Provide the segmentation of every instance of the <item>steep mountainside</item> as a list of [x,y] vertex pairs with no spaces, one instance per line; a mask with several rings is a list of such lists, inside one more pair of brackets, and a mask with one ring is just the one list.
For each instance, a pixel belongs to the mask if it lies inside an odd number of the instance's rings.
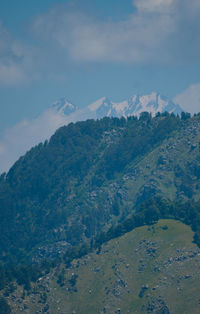
[[144,202],[159,196],[169,200],[177,199],[184,202],[191,199],[198,201],[200,197],[199,191],[200,177],[199,151],[200,133],[200,115],[190,118],[186,113],[180,118],[166,113],[153,118],[147,113],[143,113],[139,119],[132,117],[128,119],[105,118],[96,122],[92,120],[69,125],[58,130],[48,143],[41,144],[31,150],[14,165],[8,173],[1,176],[0,183],[0,219],[1,235],[0,244],[2,261],[15,263],[27,259],[31,262],[38,262],[45,258],[54,258],[67,252],[71,246],[76,246],[85,243],[92,244],[102,232],[106,232],[111,227],[123,222],[131,215],[138,211]]
[[161,220],[156,225],[148,227],[146,226],[138,228],[126,234],[103,245],[101,251],[97,251],[79,259],[74,259],[69,269],[63,264],[59,264],[46,275],[38,279],[32,286],[28,293],[14,283],[14,290],[6,297],[14,313],[43,313],[47,312],[57,314],[61,313],[65,314],[72,313],[87,314],[102,313],[112,314],[129,313],[151,313],[164,314],[177,313],[200,313],[199,295],[200,289],[199,285],[200,275],[199,271],[200,263],[200,249],[192,241],[192,233],[189,227],[177,221],[171,220]]

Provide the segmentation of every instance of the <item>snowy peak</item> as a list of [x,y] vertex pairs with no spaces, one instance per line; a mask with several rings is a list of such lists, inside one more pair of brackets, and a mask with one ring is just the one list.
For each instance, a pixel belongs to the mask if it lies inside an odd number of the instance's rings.
[[182,110],[179,105],[175,104],[169,99],[155,92],[150,93],[152,94],[144,95],[134,95],[127,100],[120,102],[114,102],[104,96],[93,103],[82,109],[80,109],[76,106],[72,104],[68,101],[66,97],[61,99],[53,104],[52,108],[60,115],[66,118],[68,122],[74,122],[89,119],[100,119],[104,117],[122,117],[135,116],[139,117],[142,112],[148,112],[155,116],[158,112],[162,113],[166,111],[170,113],[181,114]]
[[99,99],[93,103],[88,106],[88,109],[92,111],[95,111],[99,109],[99,107],[103,106],[103,105],[107,106],[110,101],[105,97],[103,97]]
[[152,94],[140,96],[136,95],[130,98],[129,103],[129,108],[132,109],[131,115],[133,114],[137,116],[139,116],[143,111],[148,112],[152,114],[152,116],[155,116],[158,112],[162,113],[166,111],[170,113],[179,114],[183,111],[180,107],[179,105],[174,104],[171,100],[166,97],[163,96],[158,93],[154,92],[150,93]]
[[53,102],[52,108],[57,112],[60,114],[65,115],[67,116],[71,114],[77,110],[78,110],[78,107],[69,102],[66,97],[64,97],[62,98],[54,103]]
[[96,118],[102,118],[103,116],[116,117],[120,117],[124,116],[125,117],[134,115],[139,116],[143,111],[148,112],[155,116],[157,112],[163,113],[163,112],[167,111],[170,113],[179,114],[183,111],[179,105],[174,104],[171,100],[166,97],[162,96],[159,93],[153,92],[151,94],[139,96],[140,95],[134,95],[127,100],[117,103],[110,101],[108,98],[104,97],[100,99],[92,104],[88,106],[88,109],[96,113]]

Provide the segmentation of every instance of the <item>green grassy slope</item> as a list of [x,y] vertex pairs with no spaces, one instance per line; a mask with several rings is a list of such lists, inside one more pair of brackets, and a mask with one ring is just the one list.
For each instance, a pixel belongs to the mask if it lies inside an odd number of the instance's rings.
[[[42,313],[40,311],[56,314],[61,313],[93,314],[100,313],[177,313],[200,313],[200,289],[199,285],[200,273],[200,249],[192,242],[193,234],[190,228],[178,221],[172,220],[160,220],[156,225],[140,227],[119,238],[110,241],[102,246],[101,252],[95,252],[73,262],[71,267],[66,269],[63,264],[54,269],[47,275],[38,280],[30,292],[23,295],[21,286],[7,298],[14,313]],[[58,277],[60,284],[57,283]]]

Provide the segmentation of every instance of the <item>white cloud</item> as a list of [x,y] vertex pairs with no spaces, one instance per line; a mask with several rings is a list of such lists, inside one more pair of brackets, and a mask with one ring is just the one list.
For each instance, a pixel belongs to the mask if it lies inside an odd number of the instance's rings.
[[[59,11],[58,9],[54,9],[47,14],[38,18],[35,22],[33,26],[34,31],[40,36],[42,35],[44,40],[48,42],[52,41],[52,45],[60,46],[73,60],[90,61],[108,61],[139,62],[145,60],[154,58],[154,54],[155,50],[159,49],[171,28],[171,24],[170,17],[162,18],[162,21],[158,19],[154,21],[146,16],[145,20],[141,15],[130,15],[127,20],[118,22],[95,20],[82,13],[70,12],[66,10]],[[159,35],[162,31],[162,36]]]
[[25,74],[21,66],[10,60],[10,61],[5,64],[5,63],[0,61],[0,84],[3,85],[8,85],[18,83],[21,81],[23,81],[25,78]]
[[33,68],[33,56],[32,52],[33,48],[29,49],[21,44],[19,41],[12,37],[10,33],[4,28],[0,20],[0,85],[11,85],[18,84],[25,81],[29,80],[31,72]]
[[[28,42],[32,44],[32,47],[28,47],[13,37],[11,35],[0,22],[0,85],[11,85],[43,78],[59,76],[60,71],[66,76],[68,66],[72,60],[76,62],[106,62],[142,64],[169,64],[174,65],[181,64],[199,64],[200,42],[199,32],[200,28],[200,0],[133,0],[134,11],[121,20],[107,19],[99,19],[80,10],[80,8],[73,8],[66,5],[58,5],[41,15],[35,18],[32,24],[32,29],[33,33],[29,33]],[[37,37],[36,42],[33,37],[33,34]]]
[[141,11],[160,12],[165,12],[169,11],[171,7],[174,2],[174,0],[134,0],[133,3],[133,4],[137,9]]
[[0,173],[8,170],[16,160],[33,146],[37,145],[37,144],[46,140],[61,126],[68,123],[67,118],[61,113],[56,112],[53,108],[47,110],[37,118],[32,120],[25,120],[6,130],[0,139]]
[[197,113],[200,112],[200,83],[195,84],[191,85],[188,88],[174,98],[174,102],[180,105],[184,110],[193,114],[193,113]]
[[[157,64],[199,64],[200,42],[199,32],[200,28],[200,0],[133,0],[134,11],[122,20],[105,19],[99,19],[78,9],[72,8],[67,5],[58,5],[48,11],[44,14],[36,17],[32,24],[32,33],[29,33],[30,37],[27,42],[32,43],[32,47],[28,47],[13,37],[11,35],[0,22],[0,85],[11,85],[38,79],[57,76],[61,71],[66,76],[68,66],[72,60],[76,62],[110,62],[121,63],[146,64],[152,63]],[[33,33],[37,40],[33,38]]]
[[49,44],[51,41],[53,47],[59,48],[74,60],[79,61],[106,62],[159,63],[173,62],[175,64],[189,62],[199,62],[200,40],[199,36],[200,22],[200,6],[199,1],[195,0],[188,1],[184,0],[134,0],[133,3],[136,9],[127,18],[120,21],[106,20],[102,20],[89,16],[83,12],[72,11],[66,6],[62,6],[51,9],[49,12],[36,18],[33,24],[33,31],[40,39]]

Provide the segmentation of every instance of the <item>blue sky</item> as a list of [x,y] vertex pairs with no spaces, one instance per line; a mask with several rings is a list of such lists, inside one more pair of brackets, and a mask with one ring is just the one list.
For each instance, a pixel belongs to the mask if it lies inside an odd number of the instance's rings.
[[83,107],[103,96],[107,96],[115,101],[121,101],[136,93],[143,94],[157,91],[175,100],[186,110],[192,112],[200,111],[200,14],[200,0],[194,0],[70,0],[44,0],[40,1],[14,0],[1,0],[0,5],[0,114],[1,118],[0,131],[0,156],[3,136],[16,124],[34,119],[44,111],[56,100],[64,96],[79,107]]

